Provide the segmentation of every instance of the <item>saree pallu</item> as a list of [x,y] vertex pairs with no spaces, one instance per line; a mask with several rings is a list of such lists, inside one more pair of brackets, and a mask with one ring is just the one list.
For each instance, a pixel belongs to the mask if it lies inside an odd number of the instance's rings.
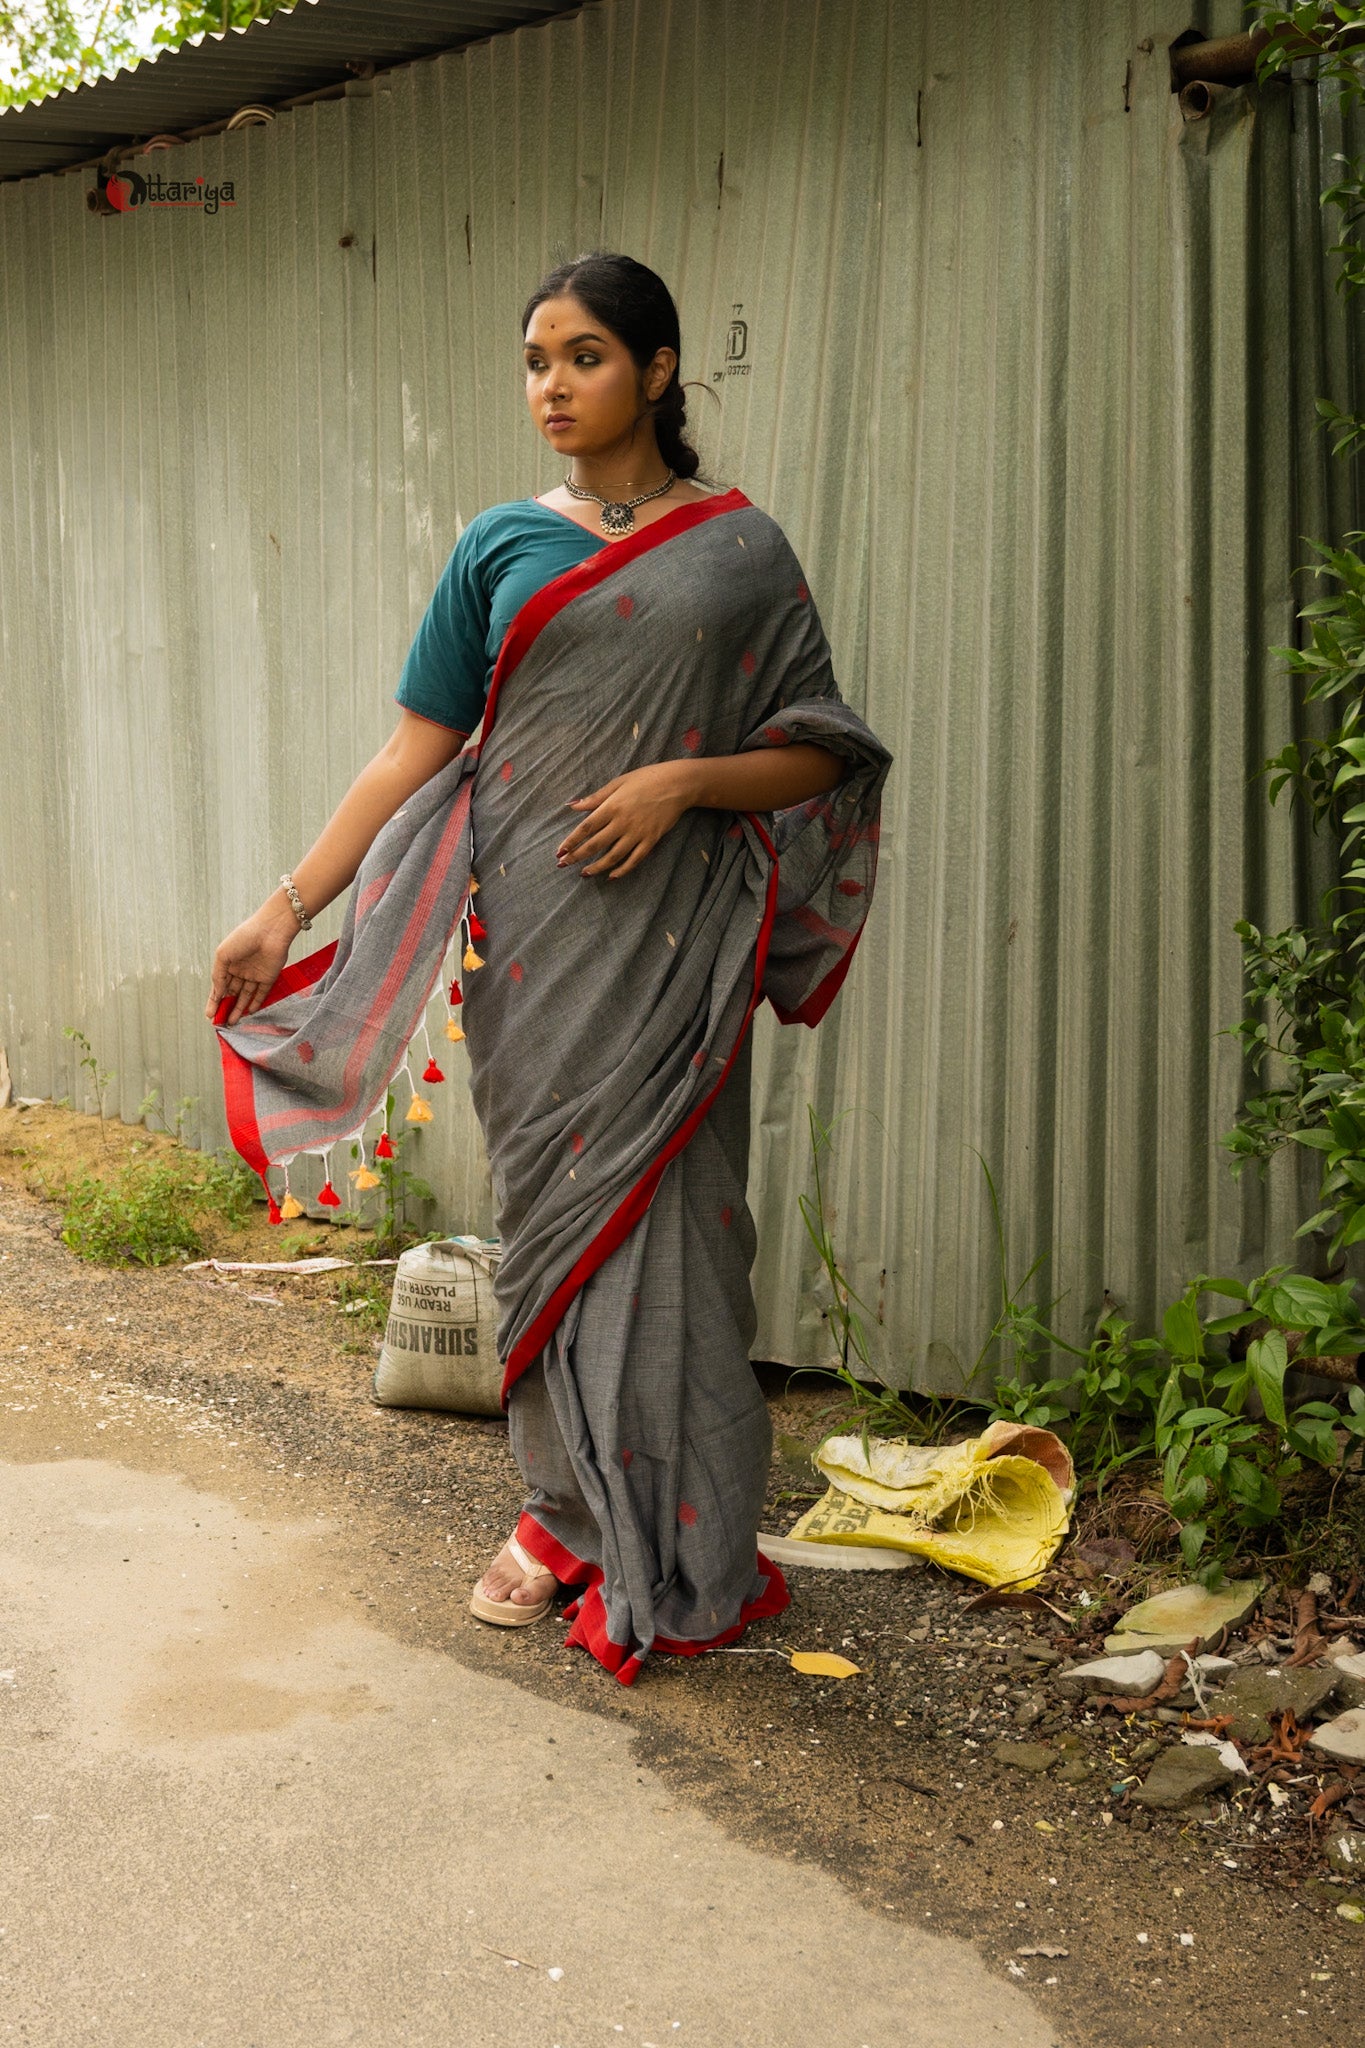
[[[753,1225],[744,1199],[748,1138],[748,1029],[764,996],[784,1021],[818,1022],[842,982],[867,913],[876,866],[880,791],[891,757],[838,695],[824,633],[792,549],[771,519],[734,491],[681,508],[547,584],[512,621],[495,669],[480,740],[418,792],[379,835],[357,878],[338,944],[285,972],[263,1011],[221,1032],[230,1128],[239,1152],[259,1170],[353,1134],[381,1100],[430,994],[477,871],[484,965],[462,983],[473,1100],[486,1142],[503,1253],[495,1290],[513,1449],[531,1492],[518,1532],[525,1546],[579,1593],[569,1635],[628,1683],[652,1647],[687,1653],[714,1646],[787,1603],[781,1574],[755,1551],[770,1443],[765,1407],[751,1371]],[[790,744],[810,739],[845,758],[845,778],[830,794],[769,817],[690,809],[632,874],[614,881],[555,866],[556,848],[577,817],[566,805],[637,765]]]

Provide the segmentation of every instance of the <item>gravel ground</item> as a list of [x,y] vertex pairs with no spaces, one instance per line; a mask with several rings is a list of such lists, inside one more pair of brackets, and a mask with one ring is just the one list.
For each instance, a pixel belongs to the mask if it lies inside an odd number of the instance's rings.
[[[1264,1790],[1168,1816],[1135,1810],[1128,1795],[1158,1746],[1180,1738],[1172,1721],[1061,1701],[1048,1673],[1095,1643],[1118,1609],[1111,1580],[1062,1578],[1048,1596],[1060,1610],[967,1609],[976,1588],[928,1568],[893,1574],[792,1573],[793,1608],[751,1633],[746,1649],[838,1648],[861,1667],[846,1683],[800,1676],[777,1654],[656,1660],[632,1690],[619,1688],[550,1624],[510,1634],[482,1628],[467,1613],[468,1591],[514,1521],[519,1493],[502,1422],[377,1409],[369,1398],[372,1344],[333,1304],[333,1284],[83,1266],[61,1244],[53,1211],[24,1191],[25,1168],[2,1154],[20,1126],[0,1112],[0,1439],[9,1458],[95,1456],[184,1473],[256,1511],[340,1513],[350,1595],[394,1635],[631,1724],[640,1757],[750,1844],[831,1869],[868,1905],[974,1939],[1002,1973],[1021,1979],[1054,2011],[1061,2034],[1090,2048],[1143,2048],[1178,2037],[1256,2045],[1350,2034],[1359,2011],[1365,1932],[1335,1910],[1360,1892],[1327,1873],[1305,1813],[1332,1774],[1286,1763],[1282,1805]],[[778,1441],[770,1514],[783,1527],[802,1506],[803,1446],[818,1438],[829,1393],[763,1368]],[[1014,1768],[1000,1742],[1048,1743],[1056,1759],[1042,1776]],[[57,1151],[84,1120],[43,1113]],[[247,1257],[278,1252],[279,1232],[248,1237]],[[1290,1629],[1288,1610],[1263,1616],[1251,1633]],[[29,1112],[23,1142],[38,1149],[41,1135]]]

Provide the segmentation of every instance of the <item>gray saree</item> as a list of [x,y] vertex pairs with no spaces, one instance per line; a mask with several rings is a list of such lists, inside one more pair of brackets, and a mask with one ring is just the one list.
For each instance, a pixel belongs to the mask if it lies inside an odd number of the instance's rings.
[[[512,1446],[529,1492],[517,1535],[576,1594],[569,1636],[628,1684],[652,1648],[687,1654],[723,1643],[788,1601],[781,1574],[755,1550],[770,1447],[765,1406],[751,1372],[753,1226],[746,1204],[749,1024],[765,996],[783,1021],[818,1022],[845,975],[871,899],[887,752],[837,694],[824,634],[794,554],[774,521],[734,490],[684,507],[554,579],[512,620],[495,669],[480,739],[414,797],[378,836],[356,881],[338,944],[285,971],[264,1010],[221,1033],[230,1128],[239,1151],[258,1171],[354,1134],[381,1101],[428,1000],[478,874],[479,963],[462,977],[473,1101],[488,1149],[503,1254],[496,1287]],[[569,801],[636,765],[687,755],[719,755],[812,739],[849,764],[834,792],[768,818],[691,809],[636,870],[615,882],[555,866]]]

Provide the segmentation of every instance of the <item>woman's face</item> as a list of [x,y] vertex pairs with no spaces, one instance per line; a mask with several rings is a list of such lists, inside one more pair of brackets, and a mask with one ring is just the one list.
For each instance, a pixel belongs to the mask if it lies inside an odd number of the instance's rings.
[[563,296],[544,301],[533,314],[524,339],[527,402],[534,424],[553,448],[568,457],[591,457],[637,450],[643,436],[654,442],[651,420],[640,417],[645,404],[662,395],[677,362],[675,351],[659,349],[642,377],[627,347],[573,297]]

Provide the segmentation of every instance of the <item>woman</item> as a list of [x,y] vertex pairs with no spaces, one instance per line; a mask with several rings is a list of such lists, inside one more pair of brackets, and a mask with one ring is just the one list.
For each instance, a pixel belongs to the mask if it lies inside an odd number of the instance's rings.
[[[782,1575],[755,1550],[771,1445],[766,1411],[751,1370],[753,1225],[746,1205],[750,1021],[764,994],[786,1021],[817,1022],[846,971],[871,894],[885,750],[840,700],[811,595],[781,530],[739,492],[703,489],[686,429],[677,311],[661,279],[629,257],[596,252],[547,276],[522,317],[526,392],[533,425],[569,465],[561,488],[479,513],[457,541],[399,680],[400,722],[293,874],[217,951],[207,1013],[220,1021],[233,1141],[258,1170],[353,1134],[383,1098],[473,887],[478,889],[479,950],[466,952],[463,997],[473,1099],[488,1148],[503,1251],[497,1289],[511,1443],[529,1495],[516,1532],[487,1568],[470,1604],[483,1620],[519,1626],[548,1612],[558,1583],[577,1589],[570,1636],[628,1684],[652,1647],[689,1654],[727,1640],[788,1602]],[[339,946],[284,972],[290,940],[356,878]]]

